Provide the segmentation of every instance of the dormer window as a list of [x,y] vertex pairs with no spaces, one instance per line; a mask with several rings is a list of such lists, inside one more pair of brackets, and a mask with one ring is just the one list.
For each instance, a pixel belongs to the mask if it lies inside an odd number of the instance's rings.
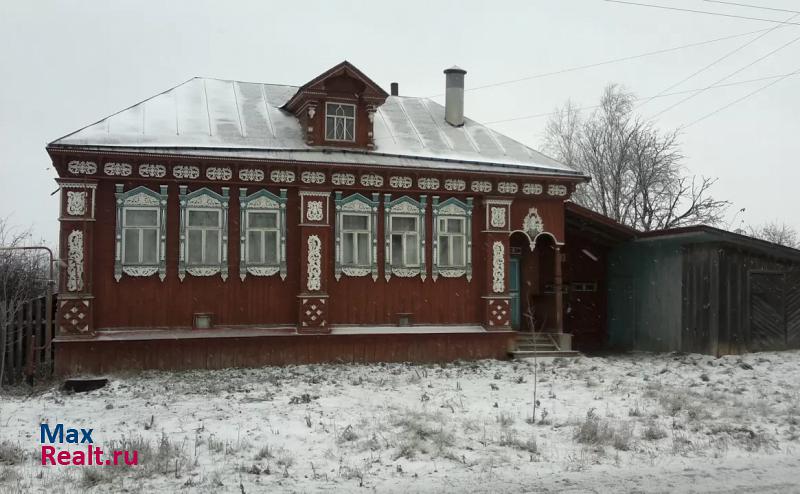
[[326,140],[331,141],[338,141],[355,142],[355,117],[356,109],[355,105],[336,103],[326,103],[326,115],[325,132]]

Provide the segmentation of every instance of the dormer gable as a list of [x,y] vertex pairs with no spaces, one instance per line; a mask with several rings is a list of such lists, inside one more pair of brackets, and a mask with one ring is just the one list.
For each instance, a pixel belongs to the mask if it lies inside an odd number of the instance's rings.
[[384,103],[388,95],[384,90],[362,72],[347,61],[343,61],[300,87],[293,97],[282,108],[292,113],[300,120],[307,145],[315,146],[326,146],[369,149],[374,149],[373,119],[376,109]]

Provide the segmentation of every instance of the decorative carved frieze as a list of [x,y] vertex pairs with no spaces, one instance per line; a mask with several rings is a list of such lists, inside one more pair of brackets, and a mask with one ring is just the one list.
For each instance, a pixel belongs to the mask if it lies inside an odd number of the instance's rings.
[[548,187],[548,195],[553,196],[566,196],[568,191],[566,185],[554,184],[550,184]]
[[326,179],[325,173],[321,172],[316,172],[306,171],[301,174],[301,181],[306,184],[324,184]]
[[516,194],[518,190],[518,184],[514,182],[498,182],[498,192],[505,194]]
[[365,187],[383,187],[384,180],[382,176],[375,174],[365,174],[360,176],[360,181],[361,185]]
[[84,286],[83,274],[84,272],[84,238],[83,231],[79,230],[74,230],[68,235],[67,242],[67,278],[66,285],[68,291],[73,292],[83,291]]
[[437,190],[440,186],[440,181],[436,178],[432,178],[424,177],[418,179],[417,184],[419,189],[426,190]]
[[278,183],[293,183],[296,178],[295,172],[288,170],[273,170],[270,174],[271,181]]
[[110,176],[117,176],[126,177],[131,175],[132,171],[132,166],[127,163],[123,163],[111,162],[104,165],[104,171],[105,175]]
[[69,172],[73,174],[80,175],[94,175],[97,171],[97,167],[96,163],[89,161],[80,161],[74,160],[69,162],[67,167]]
[[494,293],[503,293],[505,290],[505,261],[504,244],[500,241],[496,241],[493,243],[492,254],[492,288]]
[[240,181],[253,182],[261,182],[265,179],[265,174],[263,170],[257,169],[240,169],[238,174]]
[[166,174],[166,168],[164,165],[154,164],[143,164],[139,166],[139,175],[144,178],[163,178]]
[[497,228],[504,228],[506,225],[506,207],[499,206],[501,207],[492,206],[491,208],[490,223],[492,227]]
[[323,205],[322,201],[312,200],[314,201],[306,201],[306,219],[310,221],[319,221],[323,220],[324,215],[323,210]]
[[492,183],[488,181],[471,181],[471,190],[474,192],[482,192],[486,193],[492,191]]
[[543,221],[536,207],[531,207],[528,212],[523,221],[522,230],[528,234],[532,242],[539,233],[544,231]]
[[198,179],[200,172],[199,167],[195,166],[185,165],[179,165],[174,167],[173,168],[173,176],[178,179]]
[[74,216],[83,216],[86,212],[86,205],[87,191],[74,192],[72,191],[67,191],[67,214]]
[[543,188],[541,184],[535,183],[524,183],[522,190],[523,194],[530,195],[539,195],[543,193]]
[[466,186],[466,181],[459,179],[446,179],[444,188],[449,191],[460,192],[465,190]]
[[210,180],[216,180],[229,181],[232,177],[232,172],[231,168],[227,167],[208,167],[206,170],[206,177]]
[[411,177],[405,176],[392,176],[389,180],[389,185],[394,188],[401,188],[405,189],[410,188],[413,184]]
[[345,173],[334,173],[331,178],[331,182],[335,185],[340,186],[350,186],[355,184],[355,177],[353,174]]
[[310,235],[307,240],[308,253],[307,254],[307,287],[308,291],[317,291],[321,290],[321,254],[322,244],[318,235]]

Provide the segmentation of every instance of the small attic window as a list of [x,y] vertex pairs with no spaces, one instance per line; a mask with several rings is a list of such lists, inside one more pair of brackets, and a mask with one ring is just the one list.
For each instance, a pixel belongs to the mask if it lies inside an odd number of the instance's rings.
[[355,142],[355,115],[356,109],[355,105],[336,103],[326,103],[326,117],[325,132],[326,140],[331,141],[340,141]]

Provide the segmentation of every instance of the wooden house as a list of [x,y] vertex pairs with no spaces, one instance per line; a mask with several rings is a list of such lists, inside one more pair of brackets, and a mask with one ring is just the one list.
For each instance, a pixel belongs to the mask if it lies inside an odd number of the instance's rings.
[[464,69],[445,69],[446,105],[422,98],[389,94],[353,65],[343,61],[300,87],[195,78],[48,144],[47,150],[59,175],[62,273],[57,312],[56,366],[59,373],[98,372],[115,369],[220,367],[334,361],[429,361],[506,356],[521,328],[562,335],[565,323],[563,269],[583,254],[563,256],[567,240],[564,203],[585,176],[464,116]]

